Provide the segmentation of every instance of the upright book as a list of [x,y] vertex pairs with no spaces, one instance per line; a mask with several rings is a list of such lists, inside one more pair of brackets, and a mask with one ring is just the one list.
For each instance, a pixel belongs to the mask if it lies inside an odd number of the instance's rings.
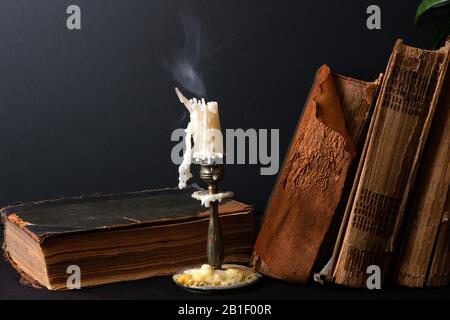
[[380,268],[383,280],[391,276],[407,211],[419,165],[448,67],[450,43],[436,52],[407,46],[400,39],[396,44],[390,58],[377,102],[365,149],[360,165],[360,170],[354,182],[354,187],[349,200],[328,272],[330,280],[338,284],[354,287],[366,287],[367,273],[368,267],[374,265]]
[[445,286],[449,284],[450,278],[450,230],[449,226],[450,204],[450,73],[447,69],[447,74],[432,125],[415,189],[406,231],[403,241],[399,260],[396,269],[395,280],[397,284],[413,287],[436,286]]
[[[71,265],[81,268],[81,287],[91,286],[115,282],[139,279],[152,276],[172,274],[181,268],[206,262],[206,243],[208,224],[208,213],[197,201],[191,198],[191,193],[198,189],[191,186],[182,191],[175,189],[166,189],[107,195],[96,195],[43,201],[9,206],[2,209],[1,213],[4,224],[4,252],[6,257],[20,274],[25,282],[37,287],[45,287],[52,290],[67,289],[68,269]],[[225,262],[248,263],[254,240],[253,210],[251,206],[234,200],[226,200],[219,205],[220,221],[222,225],[225,256]]]
[[356,167],[352,165],[352,159],[357,156],[357,151],[363,144],[379,82],[366,82],[331,73],[330,67],[324,65],[318,70],[300,121],[296,130],[264,216],[263,223],[256,242],[252,261],[261,273],[296,283],[304,283],[312,278],[314,269],[323,264],[334,242],[345,205],[351,186]]

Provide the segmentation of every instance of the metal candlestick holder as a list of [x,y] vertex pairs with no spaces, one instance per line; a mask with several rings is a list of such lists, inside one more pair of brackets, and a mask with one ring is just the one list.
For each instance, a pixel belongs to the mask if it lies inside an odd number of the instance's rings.
[[[223,247],[222,233],[220,225],[218,210],[218,201],[212,201],[209,207],[209,222],[207,242],[207,253],[208,263],[215,269],[220,269],[224,258]],[[208,194],[212,195],[218,193],[218,184],[224,177],[224,164],[201,164],[200,171],[200,177],[208,186]]]
[[[218,207],[219,200],[209,202],[209,221],[207,241],[207,254],[208,264],[215,270],[239,269],[245,272],[252,272],[254,276],[244,281],[233,284],[218,285],[208,285],[192,286],[185,284],[181,284],[176,280],[184,274],[182,273],[192,268],[187,268],[180,271],[172,277],[173,281],[179,286],[188,291],[199,293],[214,293],[231,291],[244,289],[254,284],[260,279],[261,275],[249,267],[241,265],[231,264],[222,264],[224,259],[224,249],[222,237],[222,231],[220,225]],[[207,191],[208,195],[218,194],[218,183],[224,178],[224,165],[214,163],[210,164],[204,163],[200,163],[200,179],[204,181],[208,186]]]

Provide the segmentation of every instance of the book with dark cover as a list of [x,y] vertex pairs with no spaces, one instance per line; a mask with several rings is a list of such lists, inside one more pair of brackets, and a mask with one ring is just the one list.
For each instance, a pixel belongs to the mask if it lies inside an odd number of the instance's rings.
[[333,74],[327,65],[323,65],[317,72],[314,83],[267,207],[261,229],[256,242],[252,260],[259,271],[270,276],[297,283],[304,283],[312,279],[313,271],[330,256],[348,194],[351,188],[355,169],[351,166],[352,160],[363,143],[379,82],[367,82]]
[[[184,190],[172,189],[152,190],[119,194],[95,195],[42,201],[9,206],[2,209],[1,213],[5,228],[4,249],[5,256],[22,276],[24,281],[37,287],[45,287],[49,289],[67,289],[68,267],[74,265],[80,267],[82,287],[143,278],[152,276],[172,274],[181,268],[206,262],[206,241],[208,225],[208,211],[190,196],[198,188],[191,186]],[[254,239],[253,207],[234,200],[224,200],[219,206],[220,219],[222,226],[224,242],[225,262],[248,263]]]

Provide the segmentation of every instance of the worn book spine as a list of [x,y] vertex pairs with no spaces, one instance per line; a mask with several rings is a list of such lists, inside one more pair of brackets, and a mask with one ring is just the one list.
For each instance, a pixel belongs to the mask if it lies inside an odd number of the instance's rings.
[[450,262],[450,233],[448,229],[448,223],[450,204],[450,76],[448,69],[446,78],[431,129],[424,155],[424,159],[419,174],[410,211],[411,216],[408,222],[395,277],[395,283],[410,287],[439,286],[449,285]]
[[334,218],[321,247],[316,264],[313,269],[314,273],[314,280],[323,284],[325,281],[329,281],[330,275],[330,271],[334,265],[336,250],[343,223],[349,198],[354,194],[353,189],[355,177],[359,176],[358,171],[360,171],[359,163],[361,158],[365,153],[367,137],[374,111],[374,107],[379,90],[383,74],[379,75],[378,79],[372,82],[368,82],[337,74],[333,74],[333,77],[343,110],[346,127],[354,142],[357,153],[350,166],[344,186],[340,202],[335,211]]
[[380,267],[384,280],[388,274],[402,225],[406,207],[409,200],[423,149],[435,111],[437,102],[442,86],[448,63],[450,44],[436,51],[424,50],[407,46],[398,40],[389,61],[377,103],[378,109],[371,134],[354,198],[352,202],[348,222],[337,262],[334,269],[333,278],[336,283],[353,287],[366,287],[367,268],[372,265]]
[[436,247],[429,271],[427,279],[427,286],[431,287],[435,287],[448,286],[450,282],[450,230],[449,226],[450,204],[450,197],[448,192],[447,194],[445,207],[440,224],[436,243]]
[[318,71],[302,116],[291,143],[290,147],[268,205],[254,250],[253,262],[259,271],[270,276],[298,283],[304,283],[311,279],[313,269],[319,260],[336,216],[336,210],[344,195],[344,188],[352,159],[356,155],[355,147],[364,136],[370,112],[373,89],[370,83],[331,74],[330,68],[322,66]]
[[[331,257],[319,272],[315,276],[315,280],[323,284],[325,282],[332,282],[334,271],[345,234],[346,229],[350,215],[353,201],[355,197],[365,158],[367,154],[368,145],[372,134],[376,117],[380,109],[380,105],[377,105],[372,112],[368,130],[364,139],[364,143],[358,162],[349,193],[345,205],[344,213],[340,222],[339,230],[333,244],[333,249]],[[385,75],[381,74],[377,82],[379,90],[379,85]],[[373,97],[376,99],[377,95]]]

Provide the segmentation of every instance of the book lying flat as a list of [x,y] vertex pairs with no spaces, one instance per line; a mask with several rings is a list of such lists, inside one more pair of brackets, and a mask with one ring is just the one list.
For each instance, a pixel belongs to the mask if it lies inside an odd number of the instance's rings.
[[331,252],[335,238],[339,229],[339,225],[352,184],[356,166],[352,166],[352,159],[358,156],[357,152],[363,145],[379,82],[367,82],[331,73],[330,67],[324,65],[317,72],[314,83],[267,207],[261,229],[255,245],[252,261],[259,271],[270,276],[297,283],[304,283],[312,279],[314,270],[325,263]]
[[[81,287],[138,279],[154,276],[172,274],[181,268],[206,262],[206,244],[208,225],[208,212],[198,201],[191,198],[191,193],[199,188],[191,186],[184,190],[166,189],[135,192],[121,194],[95,195],[27,203],[5,207],[1,211],[5,234],[3,247],[5,256],[22,276],[22,280],[31,285],[38,287],[45,287],[52,290],[67,289],[68,268],[73,265],[78,266],[81,273]],[[233,200],[225,200],[218,206],[223,235],[225,257],[224,262],[248,263],[254,240],[253,206]]]

